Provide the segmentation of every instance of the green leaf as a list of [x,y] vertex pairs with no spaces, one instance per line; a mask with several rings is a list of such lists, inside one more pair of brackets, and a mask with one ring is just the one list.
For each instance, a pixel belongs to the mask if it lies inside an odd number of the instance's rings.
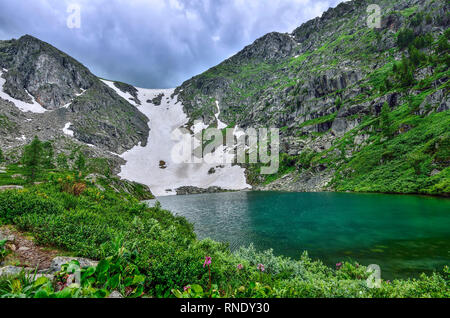
[[101,284],[105,284],[107,281],[108,280],[107,273],[100,273],[102,274],[98,274],[97,277],[97,282]]
[[174,289],[172,289],[172,294],[177,298],[183,298],[183,297],[182,293],[178,290]]
[[72,274],[80,270],[81,268],[80,269],[80,265],[77,261],[74,261],[70,262],[68,266],[66,271],[68,272],[66,273]]
[[144,290],[144,288],[142,285],[135,289],[135,291],[129,296],[132,298],[137,298],[141,296]]
[[35,295],[34,294],[34,298],[49,298],[49,295],[46,290],[40,289],[42,290],[37,291]]
[[72,289],[70,288],[66,288],[61,291],[56,293],[55,294],[56,298],[72,298]]
[[100,275],[104,274],[109,270],[110,264],[108,261],[104,260],[101,260],[97,266],[96,270],[96,274]]
[[203,294],[203,289],[200,285],[194,284],[195,285],[191,285],[191,290],[197,294]]
[[137,275],[135,276],[134,277],[134,278],[132,282],[132,285],[136,285],[142,283],[144,283],[146,278],[145,276],[141,275]]
[[91,276],[95,273],[96,269],[94,267],[90,267],[86,269],[82,276],[82,280],[84,280]]
[[38,287],[43,285],[49,282],[49,279],[47,277],[43,276],[41,277],[39,277],[33,284],[34,287]]
[[129,286],[133,285],[133,278],[131,277],[127,277],[126,279],[125,277],[123,284],[125,287],[129,287]]
[[99,290],[98,290],[94,293],[94,297],[97,298],[105,298],[107,296],[108,292],[106,290],[102,289]]

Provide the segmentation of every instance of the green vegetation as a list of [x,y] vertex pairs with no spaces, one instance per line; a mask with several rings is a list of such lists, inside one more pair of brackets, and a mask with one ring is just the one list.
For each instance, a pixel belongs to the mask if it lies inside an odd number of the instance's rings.
[[[374,192],[395,193],[416,193],[436,195],[448,195],[450,191],[450,169],[448,165],[450,158],[450,133],[448,129],[450,122],[450,116],[449,112],[433,114],[426,117],[422,117],[411,113],[407,103],[390,114],[391,130],[383,132],[390,135],[395,131],[395,135],[386,140],[374,133],[371,144],[365,147],[346,162],[342,164],[334,181],[334,185],[338,191]],[[389,119],[382,119],[383,123]],[[381,117],[386,117],[386,113]]]
[[[62,266],[61,271],[57,273],[56,277],[53,282],[48,278],[44,276],[39,277],[34,274],[28,274],[22,273],[16,277],[10,278],[0,278],[0,295],[5,298],[104,298],[108,296],[111,290],[118,290],[127,297],[134,298],[142,296],[144,289],[145,276],[141,275],[136,267],[133,263],[133,254],[126,250],[120,245],[116,245],[116,250],[113,256],[107,258],[99,262],[98,266],[81,269],[79,262],[75,260]],[[79,271],[80,279],[79,283],[74,281],[74,277]]]
[[7,242],[7,240],[0,240],[0,262],[2,262],[8,253],[8,251],[5,246]]
[[41,141],[36,137],[35,137],[30,145],[25,146],[23,158],[23,163],[25,172],[27,177],[28,177],[29,181],[34,182],[37,176],[42,165],[42,155],[43,149]]
[[309,126],[316,125],[324,123],[331,122],[336,118],[337,114],[337,113],[338,112],[331,114],[307,121],[303,123],[298,127],[301,128]]
[[380,126],[382,130],[384,136],[389,138],[392,134],[392,123],[390,118],[390,114],[391,110],[388,104],[389,103],[384,103],[381,111],[380,120]]

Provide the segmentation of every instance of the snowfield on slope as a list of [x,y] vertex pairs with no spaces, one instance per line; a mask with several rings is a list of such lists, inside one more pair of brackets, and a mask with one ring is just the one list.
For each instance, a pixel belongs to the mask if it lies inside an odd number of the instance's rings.
[[[126,152],[122,156],[127,162],[121,169],[120,177],[147,185],[155,196],[176,195],[176,189],[185,186],[190,186],[202,188],[208,188],[214,186],[229,190],[242,190],[252,188],[246,183],[245,169],[230,164],[182,163],[172,156],[173,150],[180,141],[173,138],[175,132],[188,123],[188,119],[177,96],[173,96],[174,89],[157,90],[153,89],[138,89],[138,97],[142,105],[137,108],[150,119],[149,124],[150,132],[147,147],[138,146]],[[149,102],[160,94],[164,94],[160,107]],[[203,124],[193,130],[200,130],[207,127]],[[122,94],[128,101],[129,96]],[[216,152],[225,150],[221,148]]]

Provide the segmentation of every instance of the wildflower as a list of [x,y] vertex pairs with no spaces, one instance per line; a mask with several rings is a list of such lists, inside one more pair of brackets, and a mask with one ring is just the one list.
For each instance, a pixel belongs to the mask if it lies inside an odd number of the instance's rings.
[[203,267],[205,268],[207,266],[211,265],[212,258],[208,256],[207,257],[206,255],[205,260]]
[[266,271],[265,270],[265,268],[263,264],[258,264],[257,269],[262,272]]
[[237,267],[238,270],[242,270],[243,269],[243,265],[242,264],[238,264]]
[[340,269],[342,267],[343,263],[341,262],[340,262],[336,264],[336,269]]
[[[208,256],[205,256],[205,261],[203,266],[205,269],[206,265],[208,267],[209,281],[209,289],[211,293],[211,286],[212,282],[211,273],[211,269],[210,265],[211,265],[212,258]],[[210,296],[211,298],[211,295]]]
[[184,289],[185,292],[189,291],[191,288],[191,286],[185,286]]

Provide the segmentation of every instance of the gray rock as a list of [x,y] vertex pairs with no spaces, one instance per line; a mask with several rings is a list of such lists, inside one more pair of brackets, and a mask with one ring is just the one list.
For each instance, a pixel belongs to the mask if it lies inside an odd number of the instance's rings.
[[441,173],[441,171],[437,169],[434,169],[431,173],[430,175],[433,176],[437,175]]
[[15,236],[11,234],[7,234],[3,233],[1,229],[0,230],[0,241],[6,240],[8,242],[14,242],[15,240]]
[[160,106],[162,102],[162,99],[165,95],[162,93],[160,94],[153,99],[146,102],[150,103],[154,104],[156,106]]
[[23,268],[12,266],[5,266],[7,267],[0,268],[0,277],[3,276],[15,276],[19,274],[23,271]]
[[18,190],[23,189],[23,186],[11,185],[8,185],[4,186],[0,186],[0,191],[11,190]]
[[195,187],[189,186],[185,186],[177,189],[176,190],[177,195],[185,195],[202,194],[213,193],[230,192],[227,190],[225,190],[219,187],[210,187],[206,189],[202,188]]
[[0,277],[13,277],[18,275],[22,273],[23,271],[28,278],[33,280],[34,281],[42,277],[46,277],[47,278],[51,281],[54,279],[54,275],[48,274],[38,273],[37,274],[35,269],[30,268],[26,268],[11,266],[5,266],[7,267],[0,268]]
[[123,298],[123,297],[118,291],[114,291],[106,298],[117,299]]

